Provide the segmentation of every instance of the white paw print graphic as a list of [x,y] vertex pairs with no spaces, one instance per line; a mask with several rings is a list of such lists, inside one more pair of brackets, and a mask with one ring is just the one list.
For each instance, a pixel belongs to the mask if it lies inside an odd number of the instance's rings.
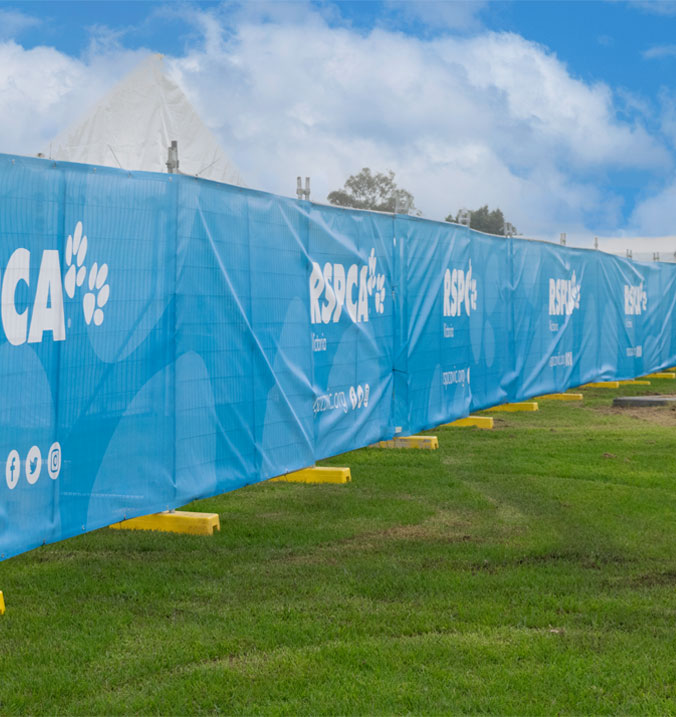
[[385,281],[385,274],[378,275],[377,284],[377,288],[375,296],[375,307],[377,313],[384,313],[384,309],[385,289],[384,285]]
[[374,248],[372,248],[368,261],[369,277],[367,281],[367,290],[370,296],[375,292],[375,307],[377,313],[384,313],[384,309],[385,289],[384,285],[385,281],[385,274],[376,274],[376,265],[377,261]]
[[82,235],[82,222],[78,222],[73,235],[68,235],[65,255],[66,265],[69,267],[64,280],[65,291],[70,299],[74,296],[76,286],[79,287],[83,284],[86,274],[86,269],[84,262],[87,250],[87,237]]
[[376,263],[375,250],[376,249],[372,248],[368,261],[369,279],[368,277],[367,288],[369,294],[372,294],[375,287],[376,281]]
[[104,317],[103,308],[106,304],[109,298],[110,288],[106,281],[108,273],[108,268],[107,264],[102,264],[100,268],[95,262],[91,268],[89,275],[88,284],[89,291],[84,295],[83,302],[83,306],[85,321],[89,325],[93,319],[94,325],[99,326],[103,321]]

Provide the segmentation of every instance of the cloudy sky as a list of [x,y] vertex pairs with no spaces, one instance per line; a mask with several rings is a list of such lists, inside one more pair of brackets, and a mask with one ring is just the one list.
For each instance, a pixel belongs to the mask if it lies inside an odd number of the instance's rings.
[[412,192],[425,218],[440,219],[462,207],[499,206],[522,234],[551,239],[564,230],[579,243],[591,242],[594,235],[676,235],[676,2],[343,2],[248,3],[50,2],[0,2],[0,153],[35,154],[55,135],[79,117],[149,52],[165,53],[167,72],[178,82],[240,169],[249,186],[291,196],[297,174],[312,176],[314,199],[321,199],[363,167],[395,171],[398,184]]

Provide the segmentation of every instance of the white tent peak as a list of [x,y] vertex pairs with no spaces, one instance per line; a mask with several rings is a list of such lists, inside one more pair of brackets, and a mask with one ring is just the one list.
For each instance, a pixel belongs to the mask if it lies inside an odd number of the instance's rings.
[[164,72],[162,55],[156,54],[148,57],[123,79],[80,121],[69,127],[48,144],[41,155],[56,160],[102,165],[132,170],[165,172],[169,146],[174,139],[178,142],[179,169],[182,174],[196,175],[211,180],[244,186],[239,170],[226,155],[213,134],[205,125],[182,91]]

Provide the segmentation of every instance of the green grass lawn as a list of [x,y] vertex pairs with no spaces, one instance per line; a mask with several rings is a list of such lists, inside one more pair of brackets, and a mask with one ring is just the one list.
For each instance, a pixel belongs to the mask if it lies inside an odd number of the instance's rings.
[[[212,538],[101,530],[0,563],[0,587],[5,593],[8,613],[0,619],[0,713],[99,714],[156,713],[357,714],[490,712],[515,714],[602,713],[668,714],[676,712],[676,414],[668,408],[628,415],[609,409],[613,395],[649,392],[643,386],[585,390],[585,404],[541,402],[537,414],[496,414],[496,430],[439,429],[440,451],[360,450],[327,462],[352,467],[353,483],[342,486],[266,483],[193,504],[191,508],[221,513],[222,532]],[[650,392],[674,392],[676,381],[653,381]]]

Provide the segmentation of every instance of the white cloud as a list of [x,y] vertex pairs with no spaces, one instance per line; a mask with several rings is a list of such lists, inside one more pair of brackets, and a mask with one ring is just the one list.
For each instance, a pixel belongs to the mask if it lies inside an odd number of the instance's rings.
[[79,62],[51,48],[39,47],[29,51],[12,41],[0,44],[0,93],[2,112],[0,119],[2,149],[9,152],[24,153],[32,152],[45,136],[54,131],[68,112],[64,99],[86,80],[86,68]]
[[645,59],[659,59],[676,57],[676,44],[670,44],[668,45],[662,45],[654,46],[643,52],[642,54]]
[[673,182],[659,193],[641,202],[634,211],[629,222],[630,231],[639,236],[660,236],[676,234],[676,182]]
[[480,26],[479,16],[488,3],[483,0],[455,0],[451,2],[439,2],[439,0],[387,0],[385,6],[394,17],[410,22],[418,22],[428,27],[432,30],[477,30]]
[[[327,10],[282,6],[262,19],[255,5],[227,17],[224,11],[188,13],[202,39],[181,55],[167,60],[167,67],[231,155],[249,185],[292,196],[297,175],[312,176],[313,198],[321,201],[361,167],[395,171],[397,183],[411,191],[426,216],[439,219],[463,206],[498,205],[521,232],[558,237],[559,231],[585,232],[585,217],[592,213],[613,227],[620,221],[620,201],[597,188],[589,176],[616,168],[664,169],[671,161],[669,152],[638,123],[618,120],[613,92],[603,84],[590,85],[574,77],[550,51],[517,35],[482,33],[470,39],[446,35],[424,40],[380,27],[366,33],[327,19]],[[139,59],[139,54],[109,43],[94,43],[84,59],[73,59],[47,47],[26,50],[14,42],[0,43],[0,151],[32,153],[78,116]]]
[[660,119],[662,132],[668,139],[673,147],[676,148],[676,91],[663,87],[658,95],[661,108]]
[[505,118],[510,136],[517,127],[524,128],[537,155],[547,152],[580,166],[600,165],[637,167],[658,165],[666,159],[664,152],[642,127],[616,121],[611,89],[600,83],[590,86],[572,77],[563,63],[544,48],[513,34],[503,33],[485,35],[461,42],[445,43],[442,51],[445,57],[461,64],[473,88],[482,90],[486,96],[496,92],[497,110]]
[[629,5],[646,13],[664,16],[671,16],[676,15],[676,0],[634,0],[629,2]]
[[650,101],[637,92],[633,92],[623,87],[619,87],[614,90],[614,95],[617,114],[620,116],[629,116],[637,114],[648,120],[654,117],[654,109]]
[[15,38],[27,29],[40,25],[41,21],[37,18],[13,9],[0,9],[0,40]]
[[86,60],[72,58],[50,47],[38,47],[27,50],[12,40],[0,44],[0,151],[18,154],[34,154],[63,128],[83,115],[120,76],[132,68],[147,51],[135,52],[109,49],[107,54],[88,53]]

